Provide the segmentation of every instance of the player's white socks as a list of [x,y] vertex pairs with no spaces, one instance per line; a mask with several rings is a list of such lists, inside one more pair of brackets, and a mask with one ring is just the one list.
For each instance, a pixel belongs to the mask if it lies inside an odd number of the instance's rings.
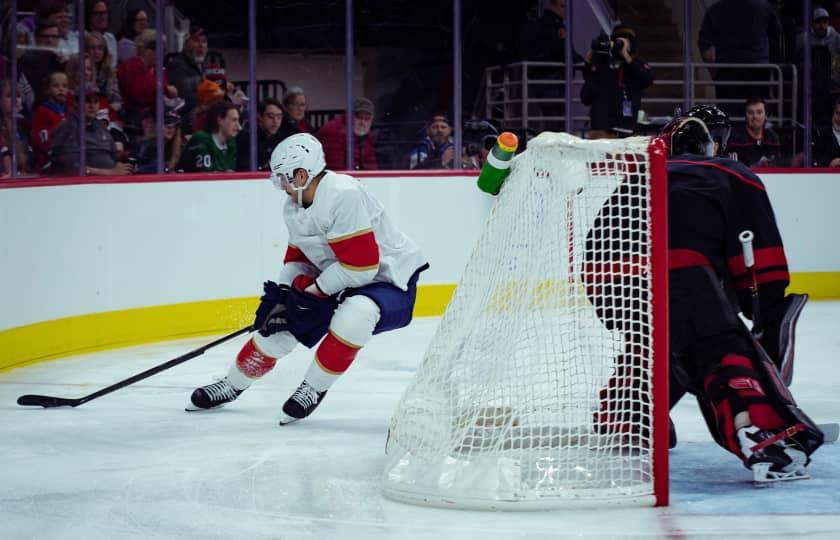
[[228,372],[227,378],[230,383],[236,390],[243,391],[248,388],[255,379],[253,379],[244,374],[239,368],[235,362],[230,368]]
[[304,376],[305,381],[319,392],[326,392],[330,387],[342,374],[340,373],[330,373],[324,370],[318,363],[319,362],[313,360]]

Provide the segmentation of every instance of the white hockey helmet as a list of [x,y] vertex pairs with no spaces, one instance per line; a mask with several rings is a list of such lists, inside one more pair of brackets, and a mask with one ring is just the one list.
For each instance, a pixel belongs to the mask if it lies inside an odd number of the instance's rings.
[[[298,193],[298,199],[302,197],[302,191],[308,187],[312,179],[323,172],[326,168],[326,164],[322,145],[315,137],[307,133],[299,133],[290,136],[279,143],[272,152],[270,163],[272,175],[272,180],[279,189],[285,190],[286,184]],[[293,185],[294,174],[297,169],[304,169],[308,174],[308,179],[302,187]]]

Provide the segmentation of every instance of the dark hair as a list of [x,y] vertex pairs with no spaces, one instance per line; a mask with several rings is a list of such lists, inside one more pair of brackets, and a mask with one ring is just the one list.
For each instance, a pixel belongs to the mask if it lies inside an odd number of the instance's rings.
[[85,11],[85,28],[88,30],[92,30],[91,26],[91,22],[93,14],[94,7],[99,3],[104,3],[108,12],[110,18],[110,10],[111,8],[109,0],[86,0]]
[[34,10],[37,16],[46,19],[51,15],[67,10],[68,1],[64,0],[44,0],[37,5]]
[[35,33],[36,37],[40,35],[43,31],[49,28],[57,28],[57,24],[45,18],[37,17],[35,27]]
[[126,38],[132,40],[139,34],[135,32],[133,24],[137,16],[141,12],[146,12],[142,9],[133,9],[128,11],[123,23],[120,33],[120,38]]
[[205,121],[204,130],[205,131],[211,134],[215,133],[218,129],[219,125],[219,121],[227,115],[229,110],[237,110],[237,108],[232,102],[224,100],[214,104],[208,109]]
[[267,107],[270,106],[274,106],[283,111],[282,104],[276,99],[272,97],[267,97],[258,103],[257,111],[260,115],[264,114]]
[[751,96],[746,100],[744,108],[745,109],[751,105],[761,103],[764,107],[766,112],[767,108],[767,104],[766,101],[763,97],[759,96]]

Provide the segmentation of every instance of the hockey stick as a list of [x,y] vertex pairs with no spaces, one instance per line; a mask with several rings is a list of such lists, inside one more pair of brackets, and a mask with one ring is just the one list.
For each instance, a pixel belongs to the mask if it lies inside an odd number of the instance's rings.
[[66,398],[38,395],[23,395],[18,398],[17,404],[23,406],[40,406],[46,408],[59,407],[63,406],[76,407],[97,398],[125,387],[201,355],[208,350],[227,341],[252,330],[250,325],[234,332],[167,362],[154,367],[95,392],[80,398]]

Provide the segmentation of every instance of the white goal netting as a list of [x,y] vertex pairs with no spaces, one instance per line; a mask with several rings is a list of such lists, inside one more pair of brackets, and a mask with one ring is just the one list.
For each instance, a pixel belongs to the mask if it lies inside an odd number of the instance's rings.
[[472,508],[541,508],[604,500],[650,503],[653,495],[651,416],[652,315],[650,166],[647,139],[636,138],[612,141],[585,141],[561,133],[544,133],[528,143],[528,148],[515,162],[420,367],[400,401],[390,426],[383,482],[385,495],[413,503]]

